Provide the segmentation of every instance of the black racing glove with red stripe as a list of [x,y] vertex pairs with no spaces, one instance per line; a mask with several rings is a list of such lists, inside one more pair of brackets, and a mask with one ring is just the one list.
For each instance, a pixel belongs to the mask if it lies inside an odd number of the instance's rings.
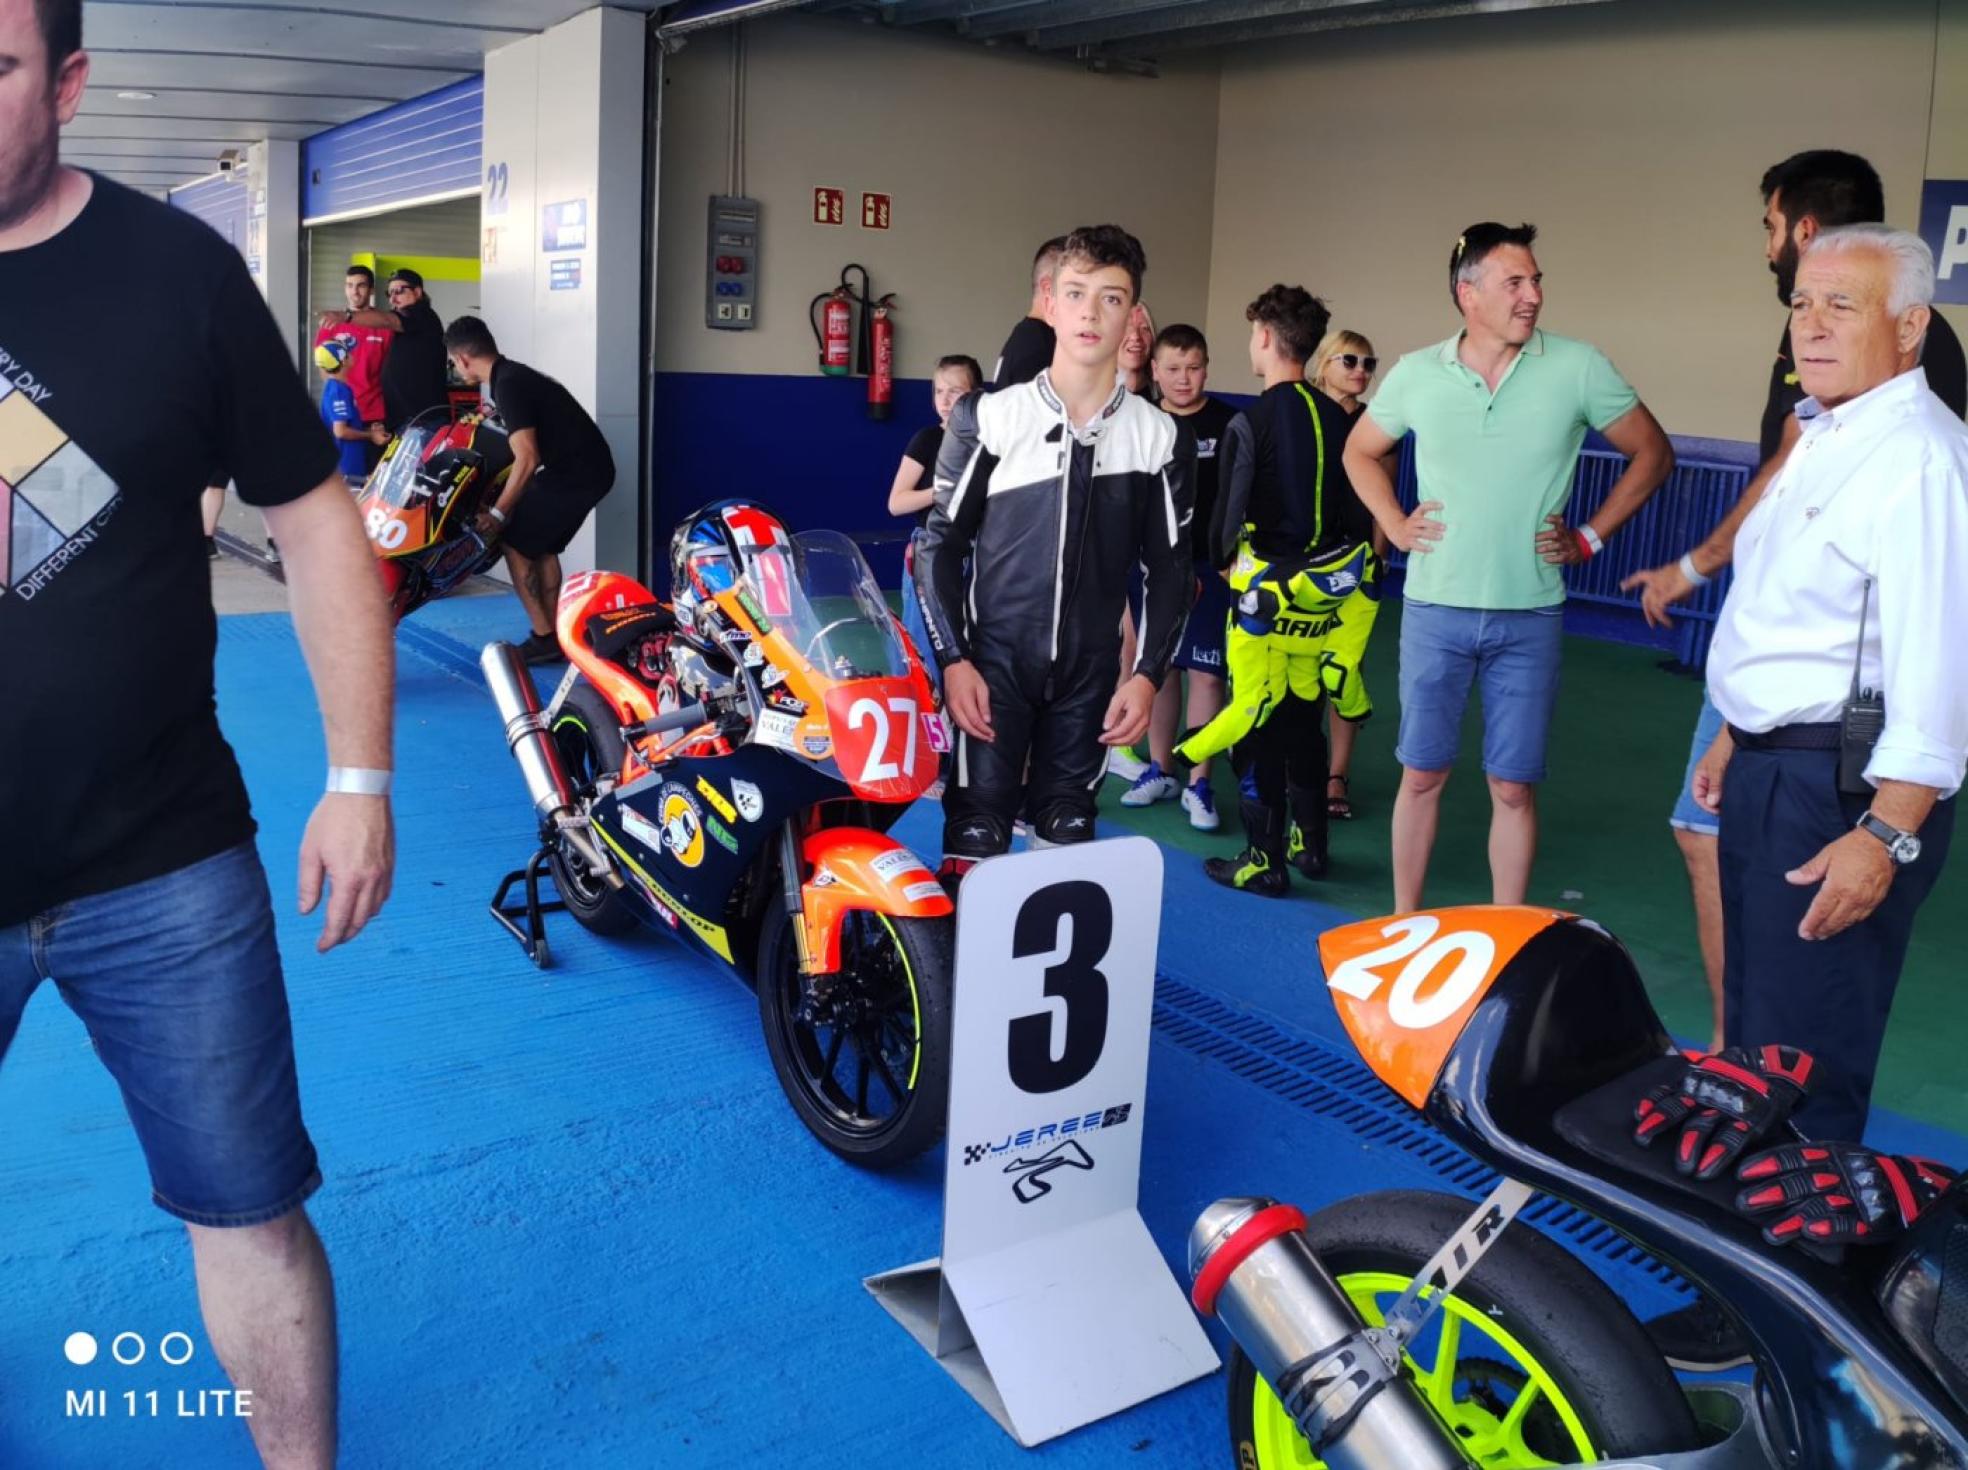
[[1815,1066],[1812,1055],[1789,1046],[1767,1045],[1753,1048],[1733,1047],[1709,1055],[1690,1065],[1677,1083],[1662,1083],[1637,1103],[1634,1140],[1645,1147],[1676,1124],[1681,1128],[1674,1161],[1677,1171],[1706,1181],[1720,1176],[1748,1146],[1769,1136],[1804,1100]]
[[1782,1145],[1749,1157],[1737,1171],[1737,1179],[1745,1184],[1735,1200],[1739,1212],[1766,1222],[1762,1234],[1774,1244],[1804,1240],[1828,1244],[1865,1244],[1889,1241],[1903,1234],[1921,1212],[1953,1184],[1957,1172],[1928,1159],[1881,1154],[1855,1143],[1811,1143]]

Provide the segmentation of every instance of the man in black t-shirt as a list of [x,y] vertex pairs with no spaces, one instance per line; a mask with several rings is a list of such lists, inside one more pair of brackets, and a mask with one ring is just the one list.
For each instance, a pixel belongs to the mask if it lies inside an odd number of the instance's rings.
[[[303,1205],[321,1177],[301,1114],[289,1016],[269,894],[245,786],[215,714],[216,628],[198,501],[217,464],[283,545],[294,624],[323,708],[330,779],[301,842],[298,883],[304,913],[331,887],[320,950],[356,933],[386,898],[394,860],[388,799],[392,662],[389,623],[364,532],[290,353],[237,253],[195,217],[58,162],[59,125],[75,115],[88,77],[79,0],[3,0],[0,9],[0,230],[0,502],[0,644],[7,652],[0,720],[0,885],[0,1054],[7,1050],[34,989],[49,975],[90,1032],[94,1054],[116,1078],[150,1172],[153,1202],[187,1224],[208,1336],[234,1384],[254,1395],[248,1429],[268,1463],[326,1465],[335,1459],[336,1352],[332,1280]],[[137,322],[173,322],[173,371],[132,377],[115,347]],[[85,293],[48,289],[86,280]]]
[[1046,241],[1032,259],[1031,296],[1027,315],[1019,321],[1008,337],[995,365],[991,387],[994,391],[1033,380],[1052,363],[1056,334],[1047,319],[1048,292],[1065,240],[1063,236]]
[[419,414],[433,408],[449,408],[443,324],[428,299],[421,273],[402,267],[390,276],[387,288],[390,309],[365,308],[322,312],[320,326],[340,324],[381,328],[395,333],[382,368],[382,386],[387,427],[393,436]]
[[481,513],[479,530],[488,537],[501,536],[510,577],[531,622],[530,636],[519,646],[525,659],[536,664],[561,659],[553,623],[562,581],[559,555],[614,483],[615,467],[608,444],[593,419],[559,381],[499,354],[495,341],[482,319],[467,316],[456,319],[446,331],[444,343],[462,380],[489,387],[492,403],[507,429],[514,462],[497,502]]

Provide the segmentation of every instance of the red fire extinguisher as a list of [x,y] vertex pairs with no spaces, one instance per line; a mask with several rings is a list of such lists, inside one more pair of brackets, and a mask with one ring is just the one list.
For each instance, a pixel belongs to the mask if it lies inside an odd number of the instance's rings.
[[868,397],[868,414],[871,419],[886,421],[892,410],[894,333],[890,313],[894,308],[894,295],[889,293],[875,301],[872,311],[872,360],[869,374]]
[[[844,376],[850,372],[852,336],[851,294],[844,285],[813,298],[808,311],[819,349],[819,368],[825,375]],[[824,314],[815,315],[824,304]]]

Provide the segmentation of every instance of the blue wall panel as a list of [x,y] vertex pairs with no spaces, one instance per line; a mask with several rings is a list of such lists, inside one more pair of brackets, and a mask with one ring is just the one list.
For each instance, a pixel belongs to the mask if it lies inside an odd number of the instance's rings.
[[168,201],[174,206],[203,220],[232,245],[234,249],[243,253],[247,238],[248,192],[245,183],[223,175],[171,191]]
[[393,205],[479,187],[483,128],[483,77],[473,77],[307,139],[302,145],[302,216],[310,219]]

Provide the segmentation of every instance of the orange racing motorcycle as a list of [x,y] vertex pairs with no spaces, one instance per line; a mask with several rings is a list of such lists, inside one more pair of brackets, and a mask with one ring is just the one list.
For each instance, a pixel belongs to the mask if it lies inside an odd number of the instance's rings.
[[449,408],[433,408],[416,417],[389,443],[374,472],[357,495],[357,504],[397,621],[490,567],[499,553],[478,534],[474,524],[480,509],[495,502],[514,462],[505,430],[494,420],[470,413],[453,419]]
[[[585,572],[569,579],[558,604],[556,634],[571,667],[546,707],[512,645],[488,643],[480,660],[539,815],[541,846],[526,868],[507,876],[491,907],[539,964],[548,956],[541,914],[562,907],[595,934],[618,935],[647,924],[734,968],[754,984],[770,1061],[796,1114],[827,1147],[861,1165],[892,1166],[932,1146],[945,1125],[954,906],[925,863],[886,830],[934,782],[950,736],[922,664],[853,542],[833,531],[791,532],[754,503],[725,500],[688,517],[672,539],[672,605],[620,573]],[[560,900],[542,903],[537,883],[549,871]]]

